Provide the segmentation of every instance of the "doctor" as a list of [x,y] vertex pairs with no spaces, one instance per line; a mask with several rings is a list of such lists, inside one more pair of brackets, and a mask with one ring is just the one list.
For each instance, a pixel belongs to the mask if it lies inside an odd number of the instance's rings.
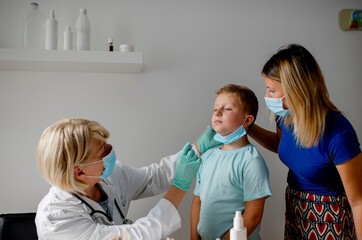
[[[200,164],[200,159],[191,148],[191,144],[187,143],[180,153],[163,158],[159,164],[153,164],[147,167],[137,168],[129,167],[116,160],[115,151],[107,142],[110,133],[97,122],[84,119],[64,119],[53,124],[44,131],[39,142],[37,150],[37,160],[42,175],[52,186],[49,192],[39,204],[35,221],[39,239],[111,239],[118,236],[124,239],[139,239],[156,240],[165,238],[181,227],[181,220],[177,208],[192,183]],[[147,216],[139,219],[134,222],[126,218],[131,200],[157,195],[167,191],[165,195],[150,211]],[[207,130],[197,142],[195,147],[202,153],[220,143],[213,141],[214,132],[212,128]]]

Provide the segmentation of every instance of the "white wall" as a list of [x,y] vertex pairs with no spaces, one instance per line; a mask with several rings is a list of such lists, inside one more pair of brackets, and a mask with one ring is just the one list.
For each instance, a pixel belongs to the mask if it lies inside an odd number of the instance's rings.
[[[0,72],[0,193],[0,213],[35,211],[38,203],[48,190],[49,186],[41,177],[36,164],[35,151],[38,139],[45,128],[59,119],[67,117],[81,117],[96,120],[110,130],[112,143],[120,160],[132,166],[141,166],[160,161],[161,157],[178,151],[186,141],[193,141],[210,122],[216,90],[229,82],[248,86],[255,91],[261,103],[257,123],[269,129],[276,128],[270,123],[263,99],[265,88],[260,72],[265,61],[282,45],[288,43],[300,43],[310,50],[320,64],[333,102],[344,112],[355,128],[361,141],[362,133],[361,116],[362,32],[345,32],[340,30],[338,24],[338,12],[347,8],[362,8],[361,0],[304,0],[223,0],[180,0],[109,0],[105,1],[87,0],[60,1],[52,0],[38,0],[41,10],[46,16],[53,8],[59,22],[60,34],[69,22],[73,29],[80,7],[87,8],[92,27],[92,50],[105,50],[108,37],[113,37],[117,50],[120,43],[133,43],[136,49],[144,53],[144,68],[142,73],[134,75],[122,74],[24,72]],[[275,155],[257,145],[269,166],[273,197],[267,200],[262,227],[262,238],[267,239],[282,239],[283,230],[284,196],[287,169]],[[21,47],[21,20],[31,0],[0,0],[0,47]],[[180,208],[183,222],[183,228],[173,235],[178,240],[189,238],[189,212],[192,196],[190,191]],[[129,215],[134,219],[145,215],[161,196],[137,201],[132,205]]]

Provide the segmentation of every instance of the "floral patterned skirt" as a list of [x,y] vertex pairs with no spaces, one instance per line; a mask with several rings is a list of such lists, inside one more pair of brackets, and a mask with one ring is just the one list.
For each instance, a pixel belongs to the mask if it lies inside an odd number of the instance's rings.
[[356,240],[356,235],[351,208],[345,194],[337,196],[312,194],[307,192],[298,191],[288,186],[286,190],[286,204],[285,225],[284,240],[333,240],[337,239],[344,240]]

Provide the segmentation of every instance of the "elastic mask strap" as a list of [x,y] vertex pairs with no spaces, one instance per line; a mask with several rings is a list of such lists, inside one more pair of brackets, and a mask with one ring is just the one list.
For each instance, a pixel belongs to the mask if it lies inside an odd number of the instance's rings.
[[[94,162],[85,164],[87,165],[85,166],[95,164],[100,162],[104,160],[104,159]],[[98,176],[87,176],[85,177],[94,178],[100,178],[102,175]]]
[[[245,124],[247,117],[244,119],[244,123],[243,121],[242,126]],[[248,115],[247,114],[247,116],[248,116]]]
[[89,163],[84,164],[87,165],[85,166],[95,164],[100,162],[104,160],[102,159],[100,160],[95,162]]

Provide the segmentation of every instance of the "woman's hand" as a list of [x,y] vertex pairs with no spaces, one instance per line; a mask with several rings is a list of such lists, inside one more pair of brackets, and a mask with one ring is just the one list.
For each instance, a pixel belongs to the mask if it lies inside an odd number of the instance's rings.
[[202,154],[206,152],[207,150],[217,146],[224,144],[213,139],[216,133],[212,126],[211,127],[207,129],[197,141],[197,142],[195,145],[200,154]]
[[191,143],[186,143],[186,144],[183,148],[178,158],[176,165],[176,172],[175,177],[172,184],[173,185],[187,192],[189,189],[195,177],[201,163],[201,159],[196,155],[193,149],[191,149]]

